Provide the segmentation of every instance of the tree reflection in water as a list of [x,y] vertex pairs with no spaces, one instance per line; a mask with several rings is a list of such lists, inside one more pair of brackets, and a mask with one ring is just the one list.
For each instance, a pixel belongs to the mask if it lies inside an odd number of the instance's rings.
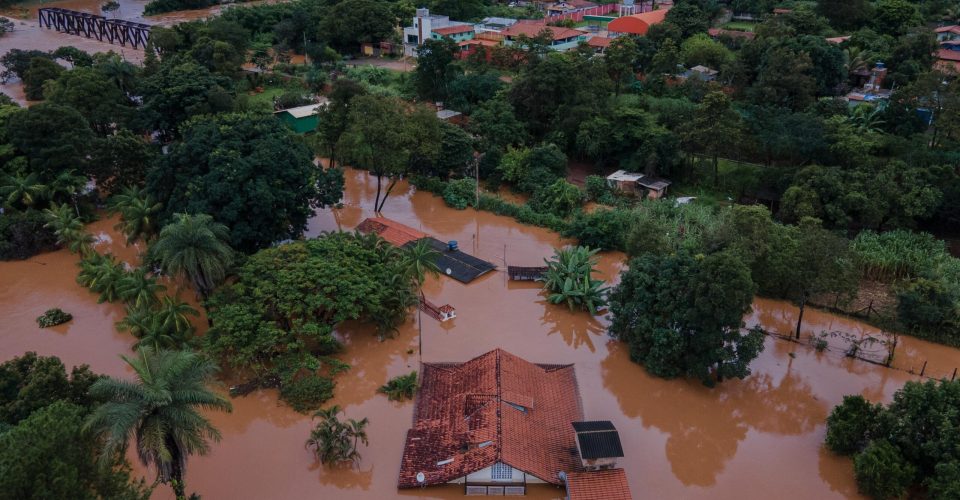
[[767,373],[754,374],[743,380],[728,380],[711,389],[696,382],[680,379],[669,381],[654,378],[637,365],[631,369],[623,364],[634,364],[629,360],[628,349],[623,343],[610,343],[610,355],[601,362],[604,387],[612,393],[626,416],[639,419],[644,426],[652,426],[668,434],[665,453],[675,477],[685,485],[712,486],[728,461],[736,454],[739,445],[751,430],[779,436],[795,436],[813,432],[826,418],[828,410],[823,402],[814,397],[811,386],[788,366],[786,373],[778,378]]

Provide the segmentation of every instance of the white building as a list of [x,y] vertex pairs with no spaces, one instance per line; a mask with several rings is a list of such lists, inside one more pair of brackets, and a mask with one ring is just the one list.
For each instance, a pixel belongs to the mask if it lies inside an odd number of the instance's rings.
[[412,25],[403,29],[404,56],[416,56],[416,49],[424,43],[427,39],[435,38],[431,33],[436,29],[458,26],[469,26],[469,23],[453,21],[447,16],[431,15],[428,8],[418,8],[416,12]]

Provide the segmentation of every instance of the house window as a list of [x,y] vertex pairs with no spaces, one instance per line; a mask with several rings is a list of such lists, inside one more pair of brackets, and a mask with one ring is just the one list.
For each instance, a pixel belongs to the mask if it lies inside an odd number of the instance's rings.
[[511,466],[501,463],[495,463],[491,469],[491,479],[495,481],[507,481],[512,480],[513,470]]
[[418,36],[416,35],[408,35],[407,38],[407,43],[415,44],[418,43]]

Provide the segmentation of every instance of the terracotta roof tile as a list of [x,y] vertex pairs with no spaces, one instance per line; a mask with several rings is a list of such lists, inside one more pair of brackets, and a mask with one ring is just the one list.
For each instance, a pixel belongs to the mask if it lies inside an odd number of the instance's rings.
[[584,35],[584,32],[575,29],[549,26],[543,24],[523,23],[517,23],[502,31],[502,34],[508,37],[516,37],[521,35],[525,35],[532,38],[538,35],[541,31],[546,30],[550,32],[553,40],[561,40],[571,38],[578,36]]
[[389,219],[380,217],[376,217],[366,219],[359,224],[356,229],[363,233],[376,233],[385,240],[394,245],[399,247],[411,242],[427,237],[427,235],[410,227]]
[[431,31],[438,34],[442,36],[469,32],[473,32],[475,28],[471,25],[455,25],[446,27],[432,29]]
[[938,59],[950,61],[960,61],[960,50],[940,49],[937,55]]
[[529,362],[498,348],[464,363],[424,363],[422,367],[421,386],[417,396],[413,427],[407,433],[398,484],[401,489],[420,486],[416,478],[418,473],[425,474],[423,485],[442,484],[501,462],[556,485],[563,484],[558,473],[580,469],[574,433],[570,429],[571,422],[582,420],[582,410],[573,365],[540,365]]
[[624,469],[609,469],[605,470],[582,472],[572,472],[567,474],[566,481],[568,500],[628,500],[632,499]]

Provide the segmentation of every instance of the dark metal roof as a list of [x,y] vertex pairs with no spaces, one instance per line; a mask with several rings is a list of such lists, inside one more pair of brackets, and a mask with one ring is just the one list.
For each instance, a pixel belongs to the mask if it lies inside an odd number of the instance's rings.
[[[441,273],[463,283],[468,283],[488,272],[496,268],[494,264],[465,253],[459,250],[449,251],[447,243],[428,236],[427,240],[432,248],[440,253],[435,262]],[[415,242],[410,242],[404,246],[409,246],[415,244]]]
[[623,457],[624,455],[618,432],[610,421],[589,421],[587,422],[574,422],[581,458],[587,460],[603,458],[610,458]]
[[616,429],[611,421],[582,421],[580,422],[573,422],[572,424],[576,432],[605,431],[611,430],[616,432]]

